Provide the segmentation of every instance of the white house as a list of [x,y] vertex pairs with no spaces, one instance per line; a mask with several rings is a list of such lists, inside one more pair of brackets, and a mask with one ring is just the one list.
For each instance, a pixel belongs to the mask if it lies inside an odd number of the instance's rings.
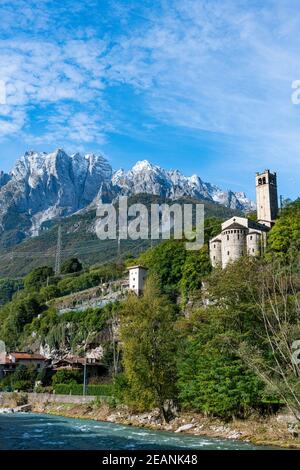
[[140,265],[135,265],[137,266],[132,266],[128,268],[129,274],[129,290],[133,291],[135,294],[139,296],[143,292],[144,288],[144,286],[147,274],[147,269],[144,267]]

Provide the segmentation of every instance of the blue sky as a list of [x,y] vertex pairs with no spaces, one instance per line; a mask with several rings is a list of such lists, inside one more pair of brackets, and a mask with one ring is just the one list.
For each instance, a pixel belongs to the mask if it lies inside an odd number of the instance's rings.
[[245,191],[254,197],[254,172],[269,167],[279,173],[280,193],[293,198],[299,196],[300,157],[300,107],[291,102],[292,81],[300,79],[300,14],[298,0],[241,1],[237,0],[87,0],[83,2],[76,0],[53,1],[43,0],[0,0],[1,29],[0,34],[0,80],[6,84],[6,104],[0,104],[0,169],[8,171],[17,157],[29,149],[51,151],[60,146],[69,152],[97,152],[105,155],[114,168],[128,168],[140,159],[148,159],[167,168],[177,168],[187,175],[196,173],[204,179],[222,187]]

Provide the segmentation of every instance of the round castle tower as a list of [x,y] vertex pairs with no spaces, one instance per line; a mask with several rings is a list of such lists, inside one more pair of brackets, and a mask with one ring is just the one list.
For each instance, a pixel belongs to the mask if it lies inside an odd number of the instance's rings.
[[249,256],[260,256],[262,252],[262,232],[256,231],[253,230],[248,233],[247,238],[247,251]]
[[221,236],[218,236],[209,241],[210,250],[210,254],[211,262],[213,267],[222,267],[222,246]]
[[247,240],[247,236],[248,230],[245,228],[237,227],[223,230],[221,235],[222,239],[222,263],[223,269],[230,261],[234,261],[238,259],[246,253]]

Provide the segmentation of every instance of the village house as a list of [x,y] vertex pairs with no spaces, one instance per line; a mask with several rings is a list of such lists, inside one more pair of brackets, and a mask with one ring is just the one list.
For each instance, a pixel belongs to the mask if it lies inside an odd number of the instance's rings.
[[71,356],[73,357],[68,357],[55,360],[54,359],[52,363],[49,367],[54,373],[61,370],[76,370],[83,371],[85,366],[88,370],[89,378],[102,376],[107,373],[107,368],[95,358],[90,358],[75,356]]
[[145,282],[147,274],[147,269],[144,267],[140,265],[135,265],[137,266],[132,266],[128,268],[129,274],[129,290],[130,290],[136,294],[137,296],[141,295],[144,289]]
[[8,353],[5,351],[0,353],[0,380],[10,373],[13,373],[19,365],[34,366],[38,370],[42,369],[42,368],[46,367],[47,363],[45,357],[39,354],[33,354],[25,352],[12,352]]

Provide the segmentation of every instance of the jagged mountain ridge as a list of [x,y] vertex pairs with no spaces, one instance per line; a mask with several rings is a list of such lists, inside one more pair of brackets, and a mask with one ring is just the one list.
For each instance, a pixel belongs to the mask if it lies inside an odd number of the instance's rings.
[[3,245],[10,246],[16,244],[30,236],[37,235],[47,221],[71,215],[81,210],[93,206],[101,197],[113,201],[120,195],[131,196],[142,193],[157,195],[171,199],[177,199],[183,197],[190,197],[198,200],[205,199],[221,204],[232,209],[245,211],[254,209],[254,203],[248,199],[244,193],[235,193],[231,191],[223,191],[212,184],[203,182],[197,174],[187,178],[177,170],[168,171],[145,160],[136,163],[129,171],[119,170],[114,173],[108,161],[101,155],[90,154],[84,155],[77,153],[69,156],[62,148],[51,153],[28,151],[17,162],[9,174],[0,172],[0,234],[4,240]]
[[127,173],[122,168],[113,174],[112,181],[117,193],[130,196],[141,193],[152,194],[172,199],[176,199],[182,197],[191,197],[197,199],[201,199],[205,198],[224,205],[235,210],[250,211],[255,209],[255,203],[246,197],[244,192],[223,191],[218,187],[209,183],[203,182],[199,176],[193,175],[189,177],[185,176],[178,170],[173,170],[167,171],[156,165],[151,164],[148,160],[138,161]]

